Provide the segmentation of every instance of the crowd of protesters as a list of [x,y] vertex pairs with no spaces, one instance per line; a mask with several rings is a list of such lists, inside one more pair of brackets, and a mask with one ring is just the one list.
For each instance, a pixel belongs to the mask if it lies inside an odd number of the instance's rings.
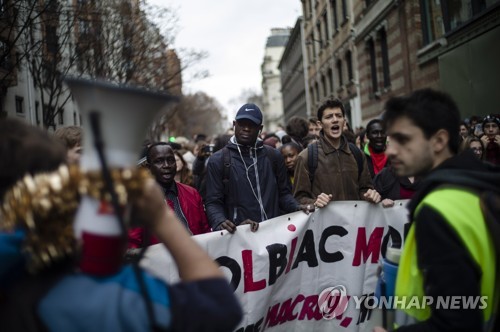
[[[332,201],[347,200],[364,200],[374,204],[381,202],[384,207],[391,207],[397,199],[411,199],[421,186],[422,180],[418,174],[400,174],[387,156],[386,151],[391,144],[381,119],[375,119],[354,131],[349,124],[342,101],[330,99],[320,105],[314,118],[293,117],[275,132],[267,132],[264,127],[263,113],[256,104],[244,104],[237,112],[232,128],[213,137],[200,134],[192,139],[178,137],[175,142],[148,141],[144,143],[142,155],[138,157],[138,167],[147,167],[158,185],[151,193],[160,195],[170,219],[174,220],[186,230],[185,234],[194,235],[223,230],[234,233],[238,226],[249,225],[252,231],[258,231],[260,222],[295,211],[302,211],[308,214]],[[500,165],[500,117],[489,115],[483,118],[472,116],[461,123],[458,137],[461,152],[469,150],[482,162]],[[54,135],[66,148],[66,164],[77,163],[82,152],[82,130],[76,126],[58,129]],[[174,240],[164,238],[161,229],[159,234],[146,235],[144,225],[129,229],[128,248],[133,249],[162,242],[176,250],[169,242]],[[221,277],[207,262],[210,273],[202,274],[195,281]],[[161,285],[180,295],[190,290]],[[40,167],[28,171],[34,174],[47,169]],[[12,175],[12,181],[21,179],[24,174]],[[238,318],[240,314],[236,305],[233,315]],[[235,325],[231,320],[221,330]],[[51,315],[57,315],[57,308],[51,308]],[[62,160],[49,167],[53,171]],[[170,322],[162,322],[162,326],[172,326]],[[194,256],[198,255],[197,249],[192,249]],[[193,296],[206,296],[195,292]],[[226,305],[233,300],[228,297]],[[7,156],[9,149],[2,152]],[[173,306],[176,300],[173,293]]]

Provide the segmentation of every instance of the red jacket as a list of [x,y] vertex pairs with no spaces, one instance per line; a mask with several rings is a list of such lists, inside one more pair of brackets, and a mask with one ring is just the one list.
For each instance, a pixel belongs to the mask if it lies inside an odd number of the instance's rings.
[[[176,182],[179,202],[183,213],[186,218],[190,230],[193,235],[196,235],[210,232],[211,229],[208,223],[201,196],[199,194],[196,189],[181,183]],[[143,227],[138,227],[129,230],[128,235],[128,248],[141,248],[143,240]],[[156,237],[152,236],[150,243],[151,245],[159,243]],[[166,200],[172,210],[174,209],[173,202]]]

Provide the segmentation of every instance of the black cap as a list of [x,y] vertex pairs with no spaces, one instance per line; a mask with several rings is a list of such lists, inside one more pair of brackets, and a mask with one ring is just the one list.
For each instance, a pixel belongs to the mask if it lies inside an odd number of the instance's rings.
[[241,106],[236,115],[235,120],[245,119],[249,119],[257,125],[261,125],[262,124],[262,120],[263,118],[262,113],[258,106],[252,103],[248,103]]

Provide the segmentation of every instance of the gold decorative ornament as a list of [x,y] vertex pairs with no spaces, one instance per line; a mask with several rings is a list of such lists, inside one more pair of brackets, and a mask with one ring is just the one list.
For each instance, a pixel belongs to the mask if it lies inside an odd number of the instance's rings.
[[[25,230],[26,235],[23,245],[23,251],[26,255],[28,272],[36,273],[58,261],[76,254],[77,244],[73,230],[73,221],[82,196],[87,195],[95,199],[111,202],[110,196],[106,189],[102,175],[100,171],[94,171],[82,172],[78,166],[69,166],[63,165],[56,172],[39,174],[34,176],[27,175],[5,194],[3,202],[0,208],[0,231],[8,232],[17,229]],[[125,205],[141,193],[143,184],[151,176],[148,170],[141,168],[136,169],[111,169],[111,176],[120,204]]]

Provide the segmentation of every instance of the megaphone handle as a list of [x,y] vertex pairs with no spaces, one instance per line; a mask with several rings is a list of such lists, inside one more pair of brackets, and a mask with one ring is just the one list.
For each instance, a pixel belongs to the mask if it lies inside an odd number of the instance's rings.
[[99,113],[96,111],[90,111],[89,114],[90,124],[92,132],[94,139],[94,145],[97,151],[98,155],[101,165],[104,182],[105,186],[111,197],[111,203],[118,219],[122,234],[125,238],[127,234],[125,224],[123,218],[123,213],[122,208],[119,203],[118,197],[114,188],[113,181],[109,169],[107,165],[107,161],[104,152],[104,143],[101,132],[100,123]]

